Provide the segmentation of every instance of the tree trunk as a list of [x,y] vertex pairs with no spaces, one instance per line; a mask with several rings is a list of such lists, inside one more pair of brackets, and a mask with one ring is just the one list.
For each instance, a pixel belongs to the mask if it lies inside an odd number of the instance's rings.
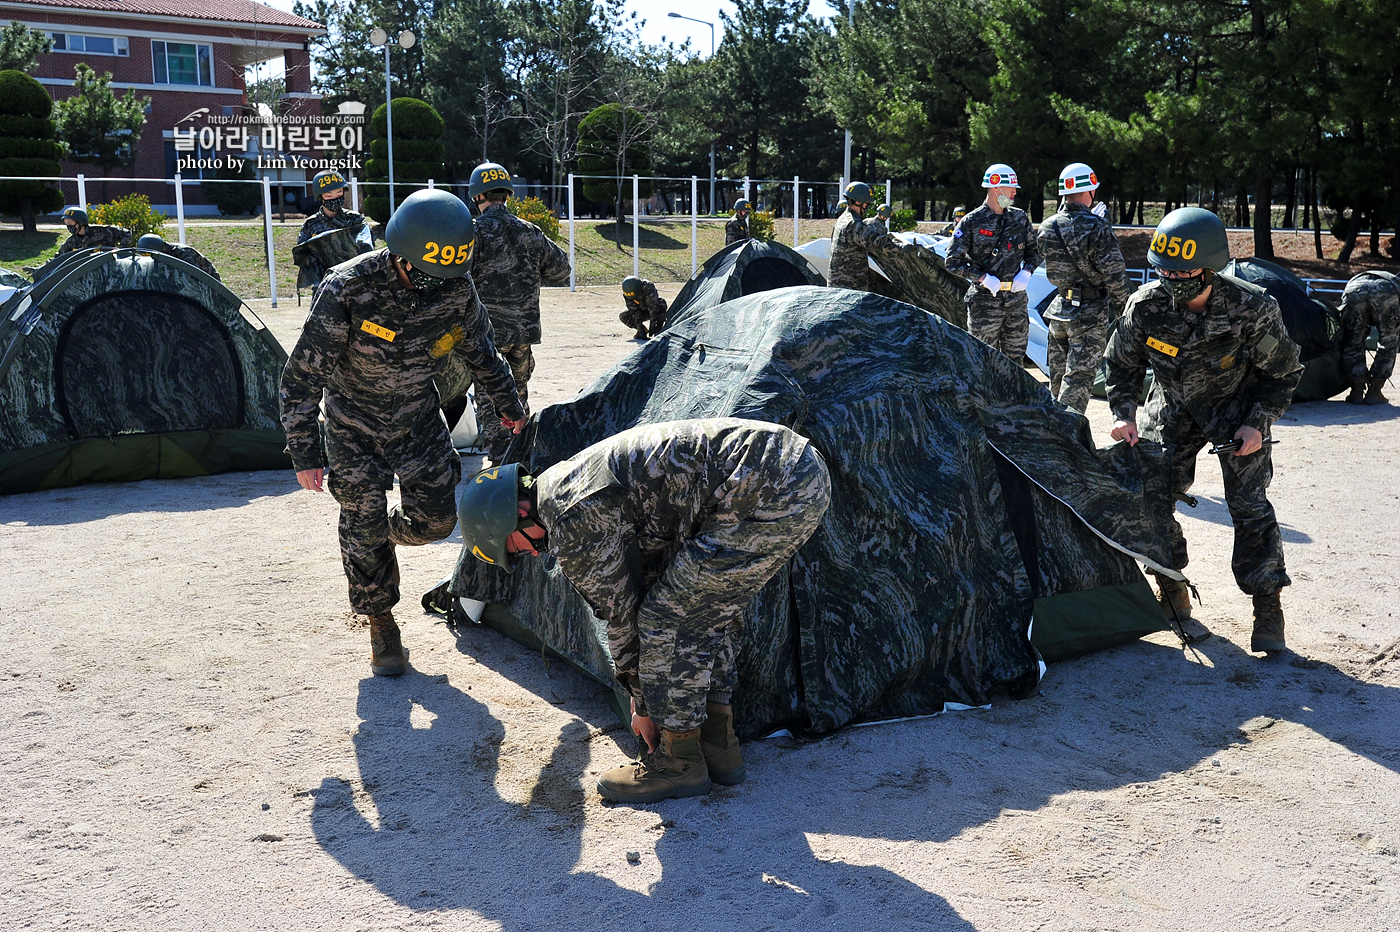
[[1289,169],[1285,208],[1282,226],[1287,229],[1296,228],[1297,182],[1298,169],[1294,167]]
[[1369,252],[1372,257],[1379,257],[1379,237],[1380,231],[1379,210],[1373,210],[1371,214],[1370,236],[1369,243]]
[[1250,222],[1247,189],[1243,182],[1236,182],[1236,190],[1234,227],[1250,227]]
[[1353,206],[1349,220],[1343,246],[1337,260],[1344,263],[1349,263],[1360,228],[1360,207]]
[[37,222],[32,200],[31,196],[24,196],[19,199],[20,214],[24,233],[37,233]]
[[1272,229],[1271,192],[1272,176],[1267,167],[1260,167],[1256,173],[1255,188],[1254,234],[1255,256],[1270,261],[1275,257],[1271,233]]

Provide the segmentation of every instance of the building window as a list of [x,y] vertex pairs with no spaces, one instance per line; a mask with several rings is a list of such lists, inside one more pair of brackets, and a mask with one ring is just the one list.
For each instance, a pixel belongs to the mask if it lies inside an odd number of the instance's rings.
[[154,68],[154,84],[167,84],[203,86],[213,86],[212,46],[202,44],[190,44],[153,40],[152,49]]
[[53,51],[64,52],[129,57],[128,38],[121,36],[98,36],[79,34],[55,32],[50,33],[53,43]]

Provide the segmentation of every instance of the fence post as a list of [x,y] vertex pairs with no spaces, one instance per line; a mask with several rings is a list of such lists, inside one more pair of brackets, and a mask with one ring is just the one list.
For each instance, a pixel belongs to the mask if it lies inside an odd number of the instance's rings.
[[263,180],[264,221],[267,255],[267,263],[271,300],[271,307],[276,308],[278,300],[275,267],[273,236],[273,229],[271,223],[271,179],[264,174]]
[[887,178],[886,182],[885,205],[890,207],[892,204],[892,180]]
[[799,234],[800,204],[801,197],[800,190],[800,177],[795,175],[793,180],[794,186],[793,213],[793,245],[795,250],[800,243]]
[[698,177],[692,174],[691,179],[691,223],[692,245],[692,278],[696,275],[698,268],[698,216],[697,211]]
[[358,185],[358,181],[356,177],[352,176],[350,182],[352,210],[358,213],[360,210]]
[[751,200],[750,188],[751,188],[749,175],[745,175],[743,181],[743,197],[747,200]]
[[186,236],[184,206],[182,190],[183,183],[181,174],[177,172],[174,177],[179,243],[186,246]]
[[430,177],[427,181],[427,187],[430,191],[435,188],[434,180]]
[[568,219],[569,241],[570,287],[571,292],[576,290],[575,227],[575,217],[574,176],[571,172],[568,177]]
[[85,183],[85,174],[79,173],[76,177],[78,189],[78,199],[80,209],[86,211],[88,206]]
[[631,177],[633,181],[633,276],[639,276],[639,218],[640,214],[639,203],[639,175],[635,174]]

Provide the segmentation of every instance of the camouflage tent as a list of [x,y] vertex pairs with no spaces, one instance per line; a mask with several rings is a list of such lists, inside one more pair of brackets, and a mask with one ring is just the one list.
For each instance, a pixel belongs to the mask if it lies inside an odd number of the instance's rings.
[[826,279],[809,261],[792,249],[780,243],[749,239],[726,247],[713,255],[686,284],[671,303],[668,312],[668,322],[677,319],[688,306],[713,307],[723,302],[759,292],[800,285],[826,285]]
[[[734,704],[741,734],[752,736],[781,724],[823,734],[851,722],[941,711],[946,703],[983,704],[997,694],[1023,695],[1038,683],[1041,658],[1067,657],[1161,629],[1164,621],[1136,561],[1165,564],[1170,495],[1155,469],[1142,469],[1151,444],[1095,449],[1084,417],[1057,404],[1029,374],[957,327],[878,294],[806,286],[756,294],[708,307],[688,302],[668,327],[573,400],[538,411],[507,455],[539,471],[629,426],[666,420],[727,415],[781,423],[810,438],[831,469],[834,500],[819,531],[748,607]],[[457,596],[496,604],[487,616],[526,644],[543,645],[604,684],[611,681],[604,629],[549,557],[522,562],[511,576],[465,555],[459,561],[450,588]]]
[[78,251],[47,264],[36,283],[13,294],[0,309],[0,492],[10,493],[96,481],[183,477],[235,470],[290,467],[278,415],[278,381],[287,356],[261,322],[222,284],[191,265],[163,254],[141,255],[131,249]]

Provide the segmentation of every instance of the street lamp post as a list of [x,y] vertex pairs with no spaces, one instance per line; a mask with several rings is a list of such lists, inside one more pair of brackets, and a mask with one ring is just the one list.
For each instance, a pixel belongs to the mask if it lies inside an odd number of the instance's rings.
[[[710,194],[709,201],[711,214],[715,213],[715,189],[716,185],[715,170],[715,147],[713,139],[710,150]],[[693,21],[710,27],[712,43],[712,60],[715,53],[715,34],[713,22],[697,19],[673,12],[669,12],[667,17]]]
[[[390,216],[395,211],[394,184],[394,170],[390,58],[389,53],[390,46],[388,34],[383,28],[375,27],[369,36],[371,47],[384,47],[386,87],[386,118],[389,186],[388,184]],[[413,32],[406,30],[398,34],[396,41],[405,50],[412,48],[416,42],[416,37]]]
[[[846,128],[844,142],[844,156],[843,195],[845,186],[853,180],[851,175],[852,169],[851,159],[852,153],[852,133]],[[856,0],[848,0],[848,28],[853,31],[853,19],[854,7]]]

